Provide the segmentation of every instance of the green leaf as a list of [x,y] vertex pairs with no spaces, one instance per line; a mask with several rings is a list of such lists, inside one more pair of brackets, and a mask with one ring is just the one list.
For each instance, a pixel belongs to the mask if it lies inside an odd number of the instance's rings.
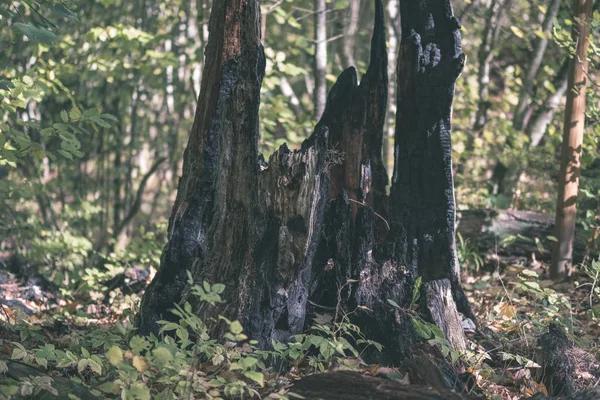
[[45,137],[48,136],[52,135],[54,131],[54,128],[50,127],[49,128],[45,128],[40,131],[41,135]]
[[257,383],[262,387],[264,384],[264,375],[260,372],[252,371],[248,371],[244,373],[246,377]]
[[68,9],[63,5],[59,4],[49,7],[53,14],[57,16],[62,18],[66,18],[70,20],[77,20],[77,17],[75,13]]
[[60,114],[61,116],[61,120],[62,118],[63,122],[68,123],[69,120],[67,112],[64,110],[62,110]]
[[3,18],[9,19],[13,17],[14,15],[14,13],[10,11],[3,8],[0,8],[0,16],[5,17]]
[[177,337],[178,337],[183,341],[185,342],[186,341],[189,339],[189,335],[188,331],[184,328],[180,326],[181,327],[178,327],[176,331]]
[[394,301],[390,299],[386,299],[388,300],[386,301],[394,307],[400,309],[401,307]]
[[71,153],[62,149],[59,149],[56,151],[64,157],[70,160],[73,160],[73,157]]
[[539,274],[536,272],[532,270],[524,269],[521,273],[522,275],[534,278],[539,278]]
[[48,360],[44,358],[40,358],[36,357],[35,358],[36,363],[46,369],[47,369],[48,365]]
[[58,36],[46,29],[37,27],[29,23],[26,24],[17,22],[13,24],[13,28],[17,30],[29,38],[30,40],[37,41],[50,45],[54,43],[59,41]]
[[117,346],[113,346],[107,351],[106,356],[107,358],[110,363],[115,366],[119,365],[123,360],[123,353],[121,349]]
[[252,367],[257,364],[259,360],[257,358],[251,357],[247,357],[242,360],[243,367],[244,365],[245,369],[248,369]]
[[77,107],[73,107],[70,112],[69,115],[71,119],[71,120],[76,121],[81,117],[81,113],[79,109]]
[[150,343],[146,338],[136,335],[131,338],[129,345],[134,353],[139,355],[143,351],[149,348],[150,347]]
[[423,339],[430,339],[432,335],[432,333],[430,329],[426,324],[422,322],[417,318],[412,318],[413,326],[417,335]]
[[212,287],[212,292],[218,294],[219,294],[223,293],[226,287],[224,284],[214,284]]
[[22,81],[25,85],[29,87],[33,86],[34,83],[32,78],[26,75],[22,77]]
[[96,387],[103,392],[113,394],[117,394],[121,391],[119,387],[116,383],[112,382],[105,382],[100,385]]
[[82,359],[78,362],[77,367],[77,371],[81,374],[87,368],[89,364],[89,360],[87,359]]
[[151,398],[149,389],[142,383],[134,383],[128,390],[128,394],[132,396],[133,396],[134,399],[139,400],[150,400]]
[[243,329],[243,328],[240,322],[236,320],[237,321],[233,321],[230,326],[230,332],[234,334],[235,335],[242,333]]
[[444,335],[441,329],[437,326],[433,324],[430,324],[429,327],[430,329],[433,333],[436,338],[441,339],[445,339]]
[[514,35],[518,37],[519,38],[523,38],[525,37],[525,33],[519,28],[515,26],[511,26],[510,28]]
[[100,375],[102,374],[102,368],[101,364],[96,361],[95,361],[91,359],[87,360],[89,365],[93,372],[94,372]]
[[14,87],[14,84],[8,80],[0,79],[0,90],[8,90]]
[[164,364],[165,364],[173,360],[174,358],[172,354],[167,348],[163,347],[159,347],[155,349],[154,349],[152,353],[153,355],[159,363]]
[[62,123],[54,123],[53,126],[56,129],[60,131],[65,131],[65,132],[69,129],[69,125]]
[[170,323],[165,324],[162,329],[164,331],[170,331],[178,329],[180,326],[179,324],[172,322],[168,322]]
[[17,343],[14,343],[15,347],[11,356],[11,359],[22,359],[26,357],[27,353],[26,349],[21,345]]
[[421,285],[422,281],[422,277],[420,275],[416,280],[414,285],[412,301],[412,304],[415,304],[419,298],[420,294]]

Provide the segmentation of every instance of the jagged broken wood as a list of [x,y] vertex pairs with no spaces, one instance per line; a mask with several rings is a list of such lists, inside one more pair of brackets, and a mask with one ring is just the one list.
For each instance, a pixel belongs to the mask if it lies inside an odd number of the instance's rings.
[[[423,282],[421,309],[426,317],[436,323],[456,348],[464,348],[465,342],[458,311],[473,317],[458,280],[454,232],[455,207],[451,165],[450,120],[454,84],[464,64],[458,22],[453,15],[450,0],[401,0],[403,37],[398,62],[398,111],[395,143],[396,153],[391,195],[387,195],[388,178],[381,157],[388,84],[383,1],[375,0],[375,19],[369,67],[359,83],[354,66],[345,70],[332,88],[322,117],[311,135],[296,152],[283,146],[269,158],[267,167],[258,152],[258,119],[259,95],[265,64],[260,38],[260,12],[258,0],[231,0],[213,3],[202,85],[195,119],[184,158],[183,172],[169,225],[168,243],[162,254],[160,269],[144,296],[139,317],[140,333],[157,332],[159,319],[173,319],[169,312],[173,304],[192,300],[186,271],[190,271],[196,282],[226,283],[225,302],[214,307],[196,304],[203,319],[221,315],[241,321],[247,334],[264,347],[302,331],[310,321],[309,314],[314,304],[354,311],[355,320],[371,337],[387,346],[385,354],[392,362],[409,355],[417,338],[409,314],[402,309],[411,303],[416,279],[421,275]],[[220,334],[226,325],[213,324],[213,333]],[[389,299],[401,308],[391,307]]]

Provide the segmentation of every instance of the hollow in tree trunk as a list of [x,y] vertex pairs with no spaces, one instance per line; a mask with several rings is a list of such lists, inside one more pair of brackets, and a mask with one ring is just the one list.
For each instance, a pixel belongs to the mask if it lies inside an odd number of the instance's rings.
[[[455,81],[464,65],[458,22],[453,15],[449,0],[401,0],[403,38],[398,63],[398,108],[395,141],[395,165],[390,197],[386,193],[388,178],[382,159],[383,128],[386,111],[388,80],[382,0],[375,0],[376,10],[370,64],[359,85],[354,67],[346,68],[330,91],[322,117],[311,135],[296,152],[283,145],[266,162],[257,153],[259,92],[265,64],[260,38],[260,14],[257,0],[232,0],[213,3],[205,67],[196,116],[184,158],[183,172],[169,226],[168,243],[163,251],[160,269],[143,297],[139,319],[140,333],[157,332],[159,319],[173,319],[169,312],[174,303],[192,301],[186,271],[190,271],[196,282],[226,283],[225,302],[213,307],[196,303],[196,309],[204,319],[221,315],[241,321],[247,335],[267,348],[273,339],[283,340],[302,331],[310,321],[307,317],[312,307],[339,307],[354,312],[355,321],[376,340],[387,346],[386,356],[394,360],[410,355],[416,336],[410,317],[402,308],[410,305],[417,277],[423,280],[421,308],[424,316],[439,326],[455,348],[466,346],[458,311],[473,317],[458,280],[454,231],[455,210],[451,160],[450,117]],[[226,325],[213,324],[212,334],[222,334]],[[388,299],[401,307],[394,309]]]

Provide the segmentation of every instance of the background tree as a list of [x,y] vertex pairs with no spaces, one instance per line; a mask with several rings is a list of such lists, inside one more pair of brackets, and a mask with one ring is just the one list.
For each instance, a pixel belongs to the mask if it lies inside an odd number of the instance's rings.
[[573,39],[577,44],[575,54],[570,61],[568,86],[561,160],[561,166],[556,215],[556,226],[558,240],[555,247],[551,267],[551,276],[556,279],[572,275],[573,248],[577,207],[577,199],[579,188],[579,179],[581,166],[582,148],[585,123],[586,93],[589,77],[588,71],[589,67],[588,54],[590,29],[589,27],[592,10],[592,0],[577,0],[574,4],[578,22],[573,28]]

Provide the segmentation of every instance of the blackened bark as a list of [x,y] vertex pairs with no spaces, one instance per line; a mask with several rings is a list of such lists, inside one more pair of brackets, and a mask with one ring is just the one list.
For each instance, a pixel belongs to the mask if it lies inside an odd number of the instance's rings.
[[[157,320],[169,317],[169,309],[183,300],[187,284],[187,269],[194,274],[216,268],[222,269],[219,282],[232,285],[245,266],[251,262],[251,252],[255,236],[246,230],[250,223],[249,218],[257,204],[258,172],[257,156],[259,92],[264,72],[265,59],[259,37],[259,6],[257,0],[231,0],[214,3],[209,22],[210,37],[206,49],[206,59],[195,119],[184,156],[183,173],[179,183],[178,193],[169,223],[169,238],[161,258],[161,267],[144,296],[141,307],[140,333],[157,332]],[[214,251],[215,240],[222,240],[217,246],[233,245],[229,251]]]
[[[265,162],[258,154],[257,115],[264,60],[260,39],[260,14],[257,0],[231,0],[214,3],[202,87],[195,121],[184,159],[184,168],[169,228],[169,242],[163,252],[160,269],[145,295],[139,317],[141,334],[158,331],[157,320],[173,318],[168,311],[176,303],[192,300],[185,270],[190,270],[196,282],[226,283],[225,302],[216,306],[195,305],[204,319],[221,315],[241,321],[247,334],[264,347],[304,330],[307,314],[313,305],[338,306],[347,311],[357,310],[356,320],[370,335],[387,346],[386,354],[392,362],[411,354],[416,337],[408,312],[391,307],[389,299],[404,307],[411,302],[416,277],[424,276],[424,314],[437,324],[456,347],[464,347],[464,337],[452,295],[458,299],[461,311],[472,317],[459,283],[454,245],[454,208],[450,145],[450,114],[455,81],[465,60],[460,50],[459,26],[447,0],[429,0],[401,2],[407,29],[400,58],[399,121],[396,137],[396,168],[391,200],[386,194],[388,178],[382,159],[383,128],[387,107],[388,82],[383,3],[375,0],[376,12],[369,67],[359,85],[353,66],[343,72],[329,94],[323,114],[312,135],[303,144],[301,150],[292,152],[284,145]],[[218,334],[225,328],[213,325],[211,333]]]
[[[411,276],[423,276],[423,280],[428,283],[440,280],[450,280],[455,299],[461,312],[472,317],[470,309],[460,285],[454,235],[455,213],[454,186],[452,172],[451,131],[451,112],[455,83],[464,65],[465,57],[462,52],[459,21],[454,17],[450,2],[442,0],[422,0],[418,1],[401,1],[402,39],[398,61],[398,104],[395,145],[395,163],[391,197],[392,210],[391,218],[394,235],[394,260],[405,266]],[[455,307],[450,303],[449,308]]]

